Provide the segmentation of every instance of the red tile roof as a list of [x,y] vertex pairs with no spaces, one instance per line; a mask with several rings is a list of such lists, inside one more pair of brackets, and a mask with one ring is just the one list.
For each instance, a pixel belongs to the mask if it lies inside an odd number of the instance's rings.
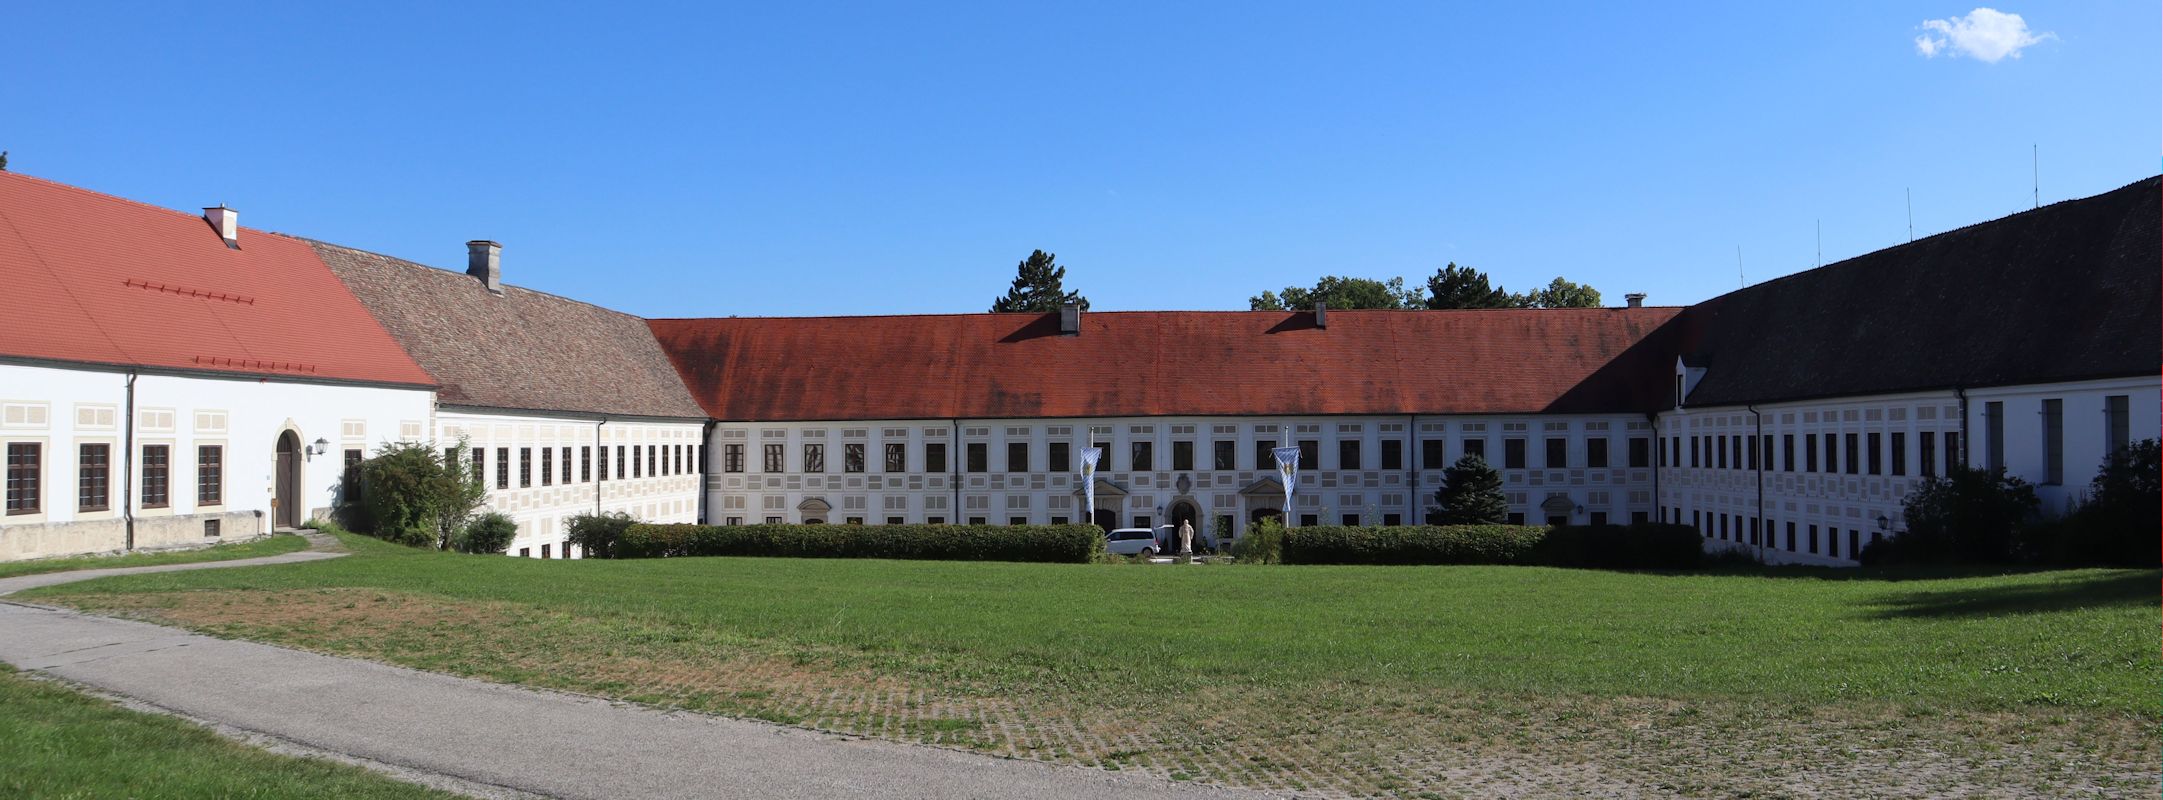
[[681,319],[648,321],[696,398],[711,416],[724,421],[1305,414],[1518,413],[1643,412],[1659,407],[1672,368],[1663,328],[1681,309],[1671,308],[1439,311],[1330,311],[1326,329],[1316,329],[1308,312],[1084,312],[1079,336],[1059,336],[1056,313],[861,317]]
[[0,321],[0,357],[9,357],[390,384],[433,385],[434,381],[369,314],[305,242],[250,228],[240,228],[237,250],[228,248],[213,228],[197,214],[160,208],[15,173],[0,172]]

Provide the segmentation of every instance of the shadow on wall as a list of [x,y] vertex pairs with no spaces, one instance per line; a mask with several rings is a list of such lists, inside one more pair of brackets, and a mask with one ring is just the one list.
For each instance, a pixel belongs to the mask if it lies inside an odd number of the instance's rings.
[[2065,612],[2115,607],[2144,606],[2153,609],[2158,607],[2159,574],[2152,570],[2116,570],[2108,573],[2056,580],[2048,583],[2015,587],[1989,586],[1952,590],[1898,592],[1879,602],[1881,606],[1870,616],[1880,619],[1919,618],[1956,618]]

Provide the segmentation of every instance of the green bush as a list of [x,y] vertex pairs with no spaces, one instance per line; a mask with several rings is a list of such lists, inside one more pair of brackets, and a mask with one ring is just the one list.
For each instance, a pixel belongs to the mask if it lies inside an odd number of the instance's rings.
[[1007,526],[979,525],[793,525],[776,524],[725,526],[633,524],[625,529],[612,547],[611,558],[642,558],[699,556],[768,556],[814,558],[865,558],[1090,563],[1105,549],[1102,529],[1088,524]]
[[2105,565],[2154,568],[2163,560],[2163,538],[2157,534],[2163,527],[2163,462],[2163,448],[2153,439],[2139,442],[2106,457],[2091,484],[2087,501],[2064,518],[2031,524],[2022,530],[2024,549],[2029,556],[2048,563],[2071,565]]
[[462,439],[447,457],[432,444],[394,442],[381,445],[374,456],[360,463],[361,499],[371,536],[410,546],[450,549],[454,536],[463,531],[474,512],[485,500],[485,488],[474,476],[463,454],[469,451]]
[[1235,540],[1232,547],[1232,554],[1238,563],[1261,564],[1271,564],[1282,563],[1282,549],[1285,536],[1285,529],[1278,517],[1270,516],[1251,525],[1246,535]]
[[1544,526],[1464,525],[1459,526],[1312,526],[1291,529],[1285,533],[1281,559],[1287,564],[1373,564],[1396,565],[1483,564],[1530,564],[1547,530]]
[[625,512],[605,512],[601,513],[583,513],[572,516],[565,521],[567,532],[567,545],[575,545],[581,548],[588,558],[612,558],[617,543],[628,528],[639,523],[637,518]]
[[1868,545],[1858,556],[1864,565],[1944,563],[2007,563],[2016,559],[2016,535],[2022,523],[2034,515],[2040,504],[2032,485],[2001,470],[1982,470],[1955,465],[1942,477],[1924,479],[1902,502],[1908,530]]
[[1543,565],[1616,569],[1693,569],[1705,563],[1703,540],[1698,531],[1687,525],[1641,521],[1630,525],[1560,526],[1547,531],[1534,553],[1534,560]]
[[518,533],[516,522],[504,514],[491,512],[475,517],[454,539],[454,549],[463,553],[486,554],[499,554],[504,553]]

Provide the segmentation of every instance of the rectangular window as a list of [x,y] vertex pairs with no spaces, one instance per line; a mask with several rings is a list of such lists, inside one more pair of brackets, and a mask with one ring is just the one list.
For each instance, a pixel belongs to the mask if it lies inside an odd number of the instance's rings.
[[1520,526],[1525,524],[1525,514],[1521,512],[1511,512],[1506,515],[1507,524],[1515,526]]
[[1236,443],[1228,440],[1213,441],[1213,469],[1219,471],[1236,471]]
[[1486,441],[1483,437],[1474,439],[1467,439],[1462,442],[1463,455],[1477,456],[1483,461],[1487,459],[1485,445]]
[[532,483],[532,448],[519,448],[519,488],[531,487]]
[[1381,441],[1380,463],[1379,467],[1384,470],[1400,470],[1404,469],[1403,458],[1403,441],[1394,439]]
[[1361,461],[1362,457],[1360,440],[1339,440],[1339,470],[1357,470],[1362,469]]
[[495,457],[496,461],[496,489],[509,489],[509,471],[510,465],[509,448],[497,448]]
[[1072,471],[1071,443],[1063,441],[1048,442],[1047,449],[1047,472],[1056,474]]
[[1630,468],[1649,468],[1651,459],[1651,439],[1644,437],[1634,437],[1629,440],[1628,464]]
[[1594,437],[1586,440],[1586,468],[1601,469],[1608,467],[1608,458],[1609,442],[1606,437]]
[[477,486],[485,486],[486,477],[484,457],[486,451],[482,448],[471,448],[470,453],[471,460],[469,466],[472,482]]
[[1549,469],[1564,469],[1568,467],[1568,440],[1563,438],[1547,438],[1545,442],[1545,467]]
[[1781,440],[1781,463],[1778,467],[1789,472],[1795,471],[1795,436],[1791,434],[1783,434]]
[[1807,531],[1808,535],[1806,543],[1808,553],[1816,555],[1819,551],[1819,527],[1816,525],[1809,525]]
[[823,444],[815,443],[805,443],[803,447],[802,459],[803,463],[802,468],[805,473],[821,474],[825,472],[824,454],[825,449]]
[[[1752,470],[1758,470],[1761,450],[1759,440],[1753,437],[1750,441],[1750,445],[1748,453],[1748,468]],[[1762,450],[1768,458],[1770,454],[1771,438],[1768,434],[1764,439]]]
[[1346,513],[1341,515],[1341,524],[1350,527],[1355,527],[1360,525],[1360,515],[1355,513]]
[[1881,434],[1872,432],[1867,435],[1867,473],[1873,475],[1881,475],[1883,466],[1882,439]]
[[1728,436],[1723,435],[1711,438],[1711,442],[1714,452],[1711,466],[1720,469],[1727,469],[1729,465],[1728,458]]
[[2044,399],[2042,403],[2042,426],[2045,475],[2043,481],[2044,485],[2058,485],[2064,483],[2064,454],[2063,401],[2059,399]]
[[1745,441],[1751,437],[1737,435],[1731,438],[1728,442],[1732,452],[1732,464],[1735,469],[1745,469],[1744,450]]
[[884,468],[887,473],[903,473],[907,471],[906,442],[889,442],[884,444]]
[[1505,438],[1505,468],[1512,469],[1524,469],[1526,465],[1526,441],[1522,437]]
[[1960,433],[1956,431],[1949,431],[1944,433],[1944,444],[1945,460],[1948,470],[1955,465],[1965,465],[1965,455],[1962,449]]
[[1029,465],[1029,445],[1024,442],[1009,442],[1007,446],[1006,459],[1007,472],[1027,472]]
[[[724,472],[731,473],[741,473],[745,471],[745,456],[744,451],[745,445],[740,443],[726,443],[724,447]],[[621,477],[621,469],[619,465],[619,477]],[[621,453],[621,448],[619,448],[619,456]]]
[[1937,473],[1937,460],[1935,431],[1923,431],[1918,433],[1918,446],[1917,451],[1920,469],[1919,474],[1924,477],[1935,477]]
[[78,503],[80,511],[104,511],[110,508],[110,445],[102,443],[79,445],[79,466]]
[[1847,551],[1849,560],[1855,559],[1859,557],[1860,544],[1860,531],[1855,529],[1850,529],[1848,533],[1848,547]]
[[[626,475],[627,453],[625,445],[617,445],[615,449],[616,462],[615,475],[616,480],[623,480]],[[742,456],[741,445],[734,445],[737,449],[735,461],[736,467],[735,471],[742,472]]]
[[1428,439],[1420,441],[1421,449],[1421,465],[1423,469],[1442,469],[1449,466],[1445,459],[1444,440]]
[[580,446],[579,451],[580,457],[579,482],[588,483],[592,482],[592,446]]
[[1700,437],[1694,435],[1689,438],[1689,466],[1692,468],[1702,468]]
[[1177,471],[1194,471],[1194,441],[1173,441],[1172,446],[1172,470]]
[[561,448],[559,461],[561,468],[562,483],[567,485],[572,483],[572,449],[566,446]]
[[1020,516],[1013,516],[1009,518],[1009,526],[1023,526],[1028,524],[1026,517]]
[[970,442],[965,445],[966,471],[972,473],[982,473],[988,471],[988,444],[981,442]]
[[1787,522],[1785,528],[1785,550],[1789,552],[1795,552],[1797,543],[1797,525],[1793,522]]
[[648,444],[645,448],[645,462],[646,474],[649,476],[657,476],[660,474],[658,470],[658,446]]
[[1147,471],[1153,469],[1153,443],[1146,441],[1131,442],[1130,448],[1131,454],[1129,466],[1130,471]]
[[540,473],[541,477],[540,484],[545,487],[552,484],[553,477],[553,448],[541,448]]
[[552,558],[552,545],[548,544],[542,544],[540,547],[540,558],[545,560]]
[[1838,434],[1829,433],[1824,435],[1824,471],[1828,473],[1838,473],[1840,469],[1838,457]]
[[170,505],[169,489],[170,485],[170,445],[147,445],[143,447],[142,494],[142,508],[164,508]]
[[2117,453],[2130,445],[2129,395],[2114,395],[2105,397],[2106,431],[2106,439],[2105,443],[2109,453]]
[[649,470],[650,458],[648,454],[648,447],[643,445],[632,445],[630,452],[632,471],[632,477],[635,479],[644,477]]
[[1589,513],[1589,521],[1591,525],[1598,526],[1604,526],[1608,524],[1608,516],[1606,512],[1600,511],[1594,511]]
[[203,506],[216,506],[222,504],[223,469],[222,446],[210,445],[198,446],[198,469],[197,504]]
[[1907,472],[1907,461],[1906,434],[1902,432],[1892,432],[1890,436],[1891,476],[1905,476]]
[[1296,443],[1299,450],[1299,457],[1298,468],[1303,471],[1319,470],[1319,440],[1301,440]]
[[33,442],[9,442],[7,446],[6,511],[8,515],[36,514],[42,509],[42,489],[41,444]]
[[777,443],[763,444],[762,471],[769,474],[785,472],[785,445]]
[[927,472],[934,473],[944,473],[948,471],[947,460],[947,445],[942,442],[937,443],[925,443],[925,467]]
[[1258,439],[1254,444],[1255,459],[1253,468],[1257,470],[1274,470],[1276,465],[1272,451],[1274,445],[1270,442]]
[[844,443],[844,473],[862,473],[867,471],[867,456],[865,443],[858,442],[854,443]]
[[1860,464],[1858,438],[1858,434],[1850,433],[1844,435],[1844,443],[1847,474],[1860,474]]
[[1805,436],[1805,472],[1818,472],[1818,435],[1813,433]]
[[1985,469],[1992,470],[2003,469],[2006,465],[2004,453],[2004,442],[2005,436],[2003,402],[1992,401],[1985,404],[1984,415],[1986,442]]

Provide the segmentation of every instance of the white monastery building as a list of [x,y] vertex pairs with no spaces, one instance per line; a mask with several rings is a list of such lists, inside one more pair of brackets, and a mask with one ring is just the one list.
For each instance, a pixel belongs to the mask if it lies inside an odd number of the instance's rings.
[[[2163,348],[2163,186],[2158,179],[1953,231],[1732,292],[1693,306],[1459,311],[1128,312],[646,320],[502,283],[502,247],[470,241],[463,273],[235,225],[233,210],[169,211],[13,173],[0,175],[0,435],[8,465],[0,560],[230,542],[327,514],[340,501],[345,467],[391,439],[471,449],[496,509],[520,522],[512,555],[569,559],[562,520],[583,511],[623,511],[648,521],[1153,525],[1191,519],[1207,541],[1239,537],[1256,518],[1281,515],[1296,524],[1411,525],[1429,514],[1444,466],[1475,452],[1501,470],[1513,521],[1582,525],[1656,519],[1693,524],[1714,548],[1746,548],[1770,561],[1849,565],[1868,541],[1904,530],[1900,501],[1917,482],[1956,464],[2004,468],[2036,484],[2052,512],[2076,502],[2108,451],[2158,434]],[[1289,443],[1304,453],[1290,509],[1267,450]],[[1093,508],[1086,508],[1077,468],[1082,448],[1102,447]]]

